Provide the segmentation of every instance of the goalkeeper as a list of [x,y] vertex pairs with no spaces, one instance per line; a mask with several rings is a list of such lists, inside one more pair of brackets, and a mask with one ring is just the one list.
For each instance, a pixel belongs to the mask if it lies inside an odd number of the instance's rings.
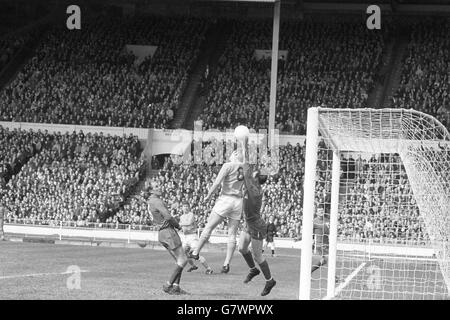
[[[248,164],[248,156],[246,148],[247,142],[244,142],[244,166],[243,164],[245,192],[243,203],[243,210],[245,221],[244,229],[241,233],[239,243],[239,250],[250,269],[244,283],[248,283],[256,276],[260,273],[254,262],[257,262],[266,280],[266,283],[261,295],[264,296],[268,295],[276,284],[276,282],[272,277],[269,265],[262,255],[263,240],[266,236],[267,228],[266,222],[261,218],[260,213],[262,205],[263,191],[261,185],[265,183],[267,179],[267,175],[262,173],[254,165]],[[248,249],[251,243],[253,253]]]

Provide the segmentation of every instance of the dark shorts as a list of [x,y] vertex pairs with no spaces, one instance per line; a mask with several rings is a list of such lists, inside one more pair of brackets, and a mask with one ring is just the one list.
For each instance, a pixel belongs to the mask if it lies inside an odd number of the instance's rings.
[[244,225],[244,232],[248,233],[251,237],[253,239],[262,241],[266,236],[267,232],[267,226],[264,220],[260,218],[253,221],[247,221]]
[[158,234],[158,240],[166,249],[170,250],[174,250],[182,245],[182,244],[181,240],[178,234],[173,228],[172,229],[171,227],[160,230]]

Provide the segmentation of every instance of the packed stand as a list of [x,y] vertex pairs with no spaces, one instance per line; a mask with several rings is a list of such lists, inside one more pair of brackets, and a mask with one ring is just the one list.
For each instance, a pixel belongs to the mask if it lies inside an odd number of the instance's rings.
[[[134,127],[167,127],[177,108],[188,76],[189,70],[196,58],[207,27],[207,20],[191,18],[164,18],[152,17],[126,18],[102,17],[92,21],[85,21],[81,31],[73,32],[64,26],[54,27],[44,35],[33,56],[15,78],[0,94],[0,120],[12,121]],[[125,49],[126,44],[158,46],[153,57],[149,56],[142,61],[135,59],[134,55]]]
[[9,33],[6,35],[0,35],[0,73],[3,69],[19,51],[31,38],[31,33],[26,33],[18,35],[14,33]]
[[106,222],[115,212],[125,200],[144,173],[145,168],[139,141],[135,136],[128,136],[120,137],[93,133],[84,133],[45,134],[46,139],[42,150],[29,160],[15,176],[1,190],[8,209],[6,220],[10,222],[21,221],[25,223],[58,225],[62,222],[71,222],[71,225],[84,226],[94,223]]
[[412,28],[406,54],[403,61],[400,83],[399,87],[393,97],[393,105],[397,108],[415,109],[437,117],[447,128],[450,128],[450,74],[449,70],[450,66],[450,20],[437,18],[432,21],[427,20],[415,23]]
[[[368,30],[363,23],[348,22],[341,18],[330,21],[329,16],[327,21],[314,20],[308,21],[292,21],[282,23],[280,30],[280,50],[288,50],[287,56],[279,61],[277,93],[277,103],[276,126],[282,132],[304,135],[306,123],[306,111],[309,107],[323,105],[336,108],[357,108],[366,107],[369,93],[374,85],[374,78],[381,63],[386,30],[380,31]],[[219,60],[217,70],[208,84],[207,102],[201,119],[205,128],[213,128],[224,129],[243,124],[256,129],[266,128],[269,115],[270,78],[271,58],[256,59],[255,49],[271,49],[272,33],[272,25],[270,21],[260,20],[250,21],[234,20],[229,23],[231,31],[224,52]]]
[[42,149],[48,143],[48,135],[42,132],[34,132],[17,129],[13,129],[5,128],[0,125],[0,188],[5,187],[7,182],[11,179],[11,177],[19,172],[23,165],[27,163],[27,161]]
[[370,239],[375,242],[394,243],[401,243],[414,242],[425,243],[428,239],[424,223],[419,213],[419,209],[413,196],[412,190],[409,184],[407,175],[399,157],[394,155],[373,156],[369,159],[359,157],[354,161],[355,165],[354,170],[355,178],[348,191],[340,212],[338,227],[341,239],[363,240]]

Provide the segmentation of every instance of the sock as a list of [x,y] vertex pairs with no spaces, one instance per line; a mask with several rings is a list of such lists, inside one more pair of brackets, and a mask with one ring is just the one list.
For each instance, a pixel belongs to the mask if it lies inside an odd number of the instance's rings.
[[176,279],[175,280],[174,285],[179,285],[183,269],[181,269],[181,270],[178,274]]
[[225,260],[223,265],[225,266],[230,264],[231,261],[236,247],[236,242],[234,241],[229,241],[227,244],[227,251]]
[[182,267],[178,265],[177,265],[170,278],[168,283],[171,285],[173,285],[177,279],[178,275],[181,274],[181,273],[183,269],[183,267]]
[[209,265],[207,264],[206,259],[202,256],[200,256],[199,259],[200,263],[203,265],[205,269],[209,269]]
[[271,274],[269,266],[266,260],[259,264],[260,268],[263,273],[266,280],[271,280],[272,277]]
[[242,255],[244,258],[246,262],[250,269],[251,268],[255,268],[255,263],[251,252],[249,251],[244,254],[243,252]]
[[188,262],[191,266],[195,266],[195,264],[193,260],[194,259],[189,259],[187,260]]
[[192,251],[192,254],[196,255],[199,254],[202,248],[205,244],[209,238],[210,236],[210,235],[207,231],[207,229],[204,229],[201,235],[198,243]]

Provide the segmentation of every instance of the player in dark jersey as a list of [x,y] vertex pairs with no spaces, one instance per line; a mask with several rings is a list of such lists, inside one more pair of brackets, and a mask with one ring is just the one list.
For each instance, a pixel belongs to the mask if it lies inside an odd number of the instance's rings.
[[317,253],[312,256],[312,266],[311,273],[327,263],[327,259],[329,246],[329,220],[325,218],[325,211],[323,207],[318,207],[316,211],[316,216],[313,223],[313,233],[315,237],[316,241],[315,240]]
[[[271,253],[272,257],[275,257],[275,250],[274,237],[276,236],[277,232],[277,228],[275,224],[274,223],[274,217],[270,215],[269,219],[269,223],[267,225],[267,233],[264,245],[262,246],[265,248],[269,247],[271,249]],[[264,249],[262,251],[264,254]]]
[[170,214],[161,198],[160,199],[161,193],[159,182],[155,181],[152,181],[151,186],[151,195],[147,202],[149,211],[153,218],[153,223],[159,228],[158,237],[159,242],[164,246],[175,260],[176,262],[176,267],[167,283],[163,285],[164,292],[171,294],[186,294],[186,292],[179,287],[182,272],[187,262],[187,258],[182,246],[181,240],[176,230],[174,229],[181,229],[180,225]]
[[[243,231],[241,233],[239,241],[239,252],[241,253],[250,269],[244,283],[248,283],[261,272],[256,268],[255,261],[258,263],[260,268],[263,273],[266,280],[266,284],[261,294],[263,296],[268,295],[277,282],[272,278],[270,269],[268,264],[262,255],[263,240],[266,236],[267,226],[265,222],[260,215],[263,193],[261,185],[265,183],[267,179],[267,175],[262,175],[260,171],[253,165],[246,163],[248,158],[246,155],[244,166],[244,179],[245,191],[243,203],[243,208],[245,223]],[[252,246],[253,255],[249,248],[250,243]]]

